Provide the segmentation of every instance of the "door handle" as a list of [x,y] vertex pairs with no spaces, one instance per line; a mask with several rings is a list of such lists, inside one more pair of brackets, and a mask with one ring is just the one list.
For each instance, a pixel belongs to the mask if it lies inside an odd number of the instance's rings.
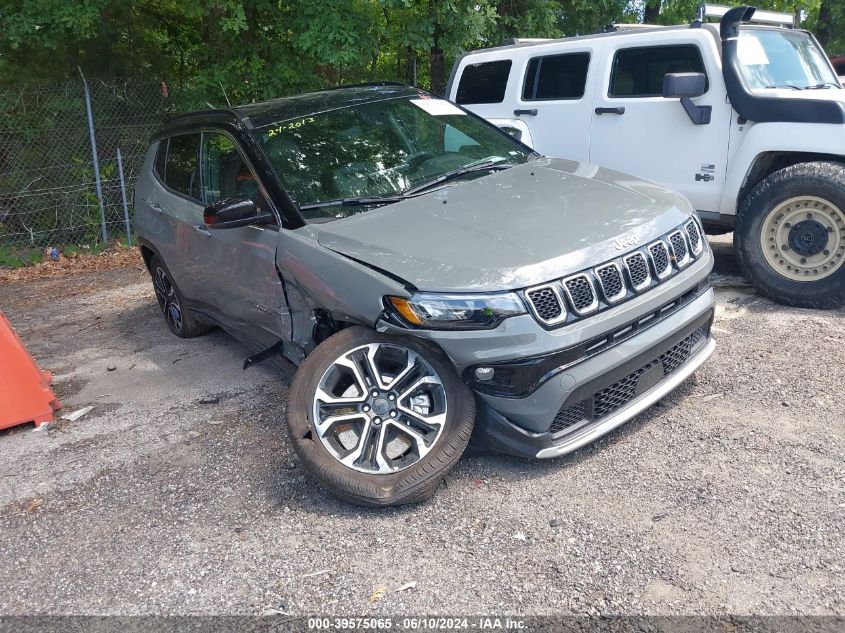
[[535,116],[538,114],[538,110],[536,108],[532,109],[514,109],[514,116],[527,115]]
[[194,225],[193,227],[194,231],[206,237],[210,237],[211,235],[211,231],[206,227],[202,225]]
[[152,209],[158,213],[162,213],[163,211],[162,207],[156,202],[147,201],[151,209]]
[[625,107],[597,107],[594,112],[598,115],[606,114],[610,114],[623,115],[625,112]]

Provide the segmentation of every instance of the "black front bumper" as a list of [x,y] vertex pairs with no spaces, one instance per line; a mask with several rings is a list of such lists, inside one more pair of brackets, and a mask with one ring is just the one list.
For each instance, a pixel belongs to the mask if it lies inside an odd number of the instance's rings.
[[[531,433],[514,424],[480,399],[473,442],[478,447],[525,457],[545,457],[567,443],[574,436],[585,435],[613,418],[623,417],[629,406],[648,399],[650,395],[662,391],[661,387],[686,371],[687,365],[703,363],[701,356],[711,344],[711,327],[714,311],[709,310],[680,330],[651,348],[600,376],[577,387],[568,397],[545,433]],[[570,451],[561,448],[560,454]],[[633,411],[629,417],[636,415]]]

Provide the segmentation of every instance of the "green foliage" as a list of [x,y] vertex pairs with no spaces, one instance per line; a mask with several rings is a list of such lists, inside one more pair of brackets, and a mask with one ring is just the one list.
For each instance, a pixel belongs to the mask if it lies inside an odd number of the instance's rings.
[[17,268],[42,262],[44,255],[42,249],[38,248],[16,249],[0,246],[0,267]]
[[[251,101],[344,83],[375,80],[404,80],[442,90],[454,57],[467,49],[494,45],[509,37],[552,37],[590,33],[610,23],[652,20],[662,23],[690,22],[699,0],[192,0],[77,0],[68,3],[51,0],[0,0],[0,83],[9,85],[23,78],[68,78],[76,75],[78,65],[92,78],[141,77],[167,81],[181,108]],[[759,0],[759,7],[800,12],[832,53],[845,50],[845,34],[842,27],[845,9],[838,0]]]

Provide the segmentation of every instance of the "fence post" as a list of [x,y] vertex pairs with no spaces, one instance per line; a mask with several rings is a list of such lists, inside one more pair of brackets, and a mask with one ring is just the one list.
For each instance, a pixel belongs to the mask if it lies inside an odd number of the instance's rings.
[[106,244],[108,240],[102,191],[101,180],[97,150],[90,94],[89,87],[80,67],[78,68],[83,81],[85,96],[90,142],[92,150],[93,165],[95,174],[95,179],[96,189],[101,219],[101,232],[103,243]]
[[119,147],[117,147],[117,161],[123,208],[127,240],[127,245],[131,247],[132,241],[129,214],[126,191],[123,168],[121,152]]

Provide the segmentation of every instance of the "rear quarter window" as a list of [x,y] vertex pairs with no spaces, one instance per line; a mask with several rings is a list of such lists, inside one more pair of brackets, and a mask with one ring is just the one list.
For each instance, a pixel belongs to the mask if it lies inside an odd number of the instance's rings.
[[528,63],[523,90],[523,100],[576,100],[582,98],[585,92],[586,82],[590,59],[590,54],[585,52],[557,55],[552,55],[532,58]]
[[471,64],[464,67],[458,86],[456,97],[457,104],[490,104],[503,102],[507,84],[512,64],[511,60],[498,60],[496,61]]
[[[645,97],[662,96],[664,75],[668,73],[706,73],[700,51],[696,45],[673,45],[620,49],[615,55],[608,94],[612,97]],[[709,89],[709,81],[704,89]]]
[[168,139],[163,139],[158,144],[154,165],[154,171],[163,181],[165,177],[165,170],[167,154]]

